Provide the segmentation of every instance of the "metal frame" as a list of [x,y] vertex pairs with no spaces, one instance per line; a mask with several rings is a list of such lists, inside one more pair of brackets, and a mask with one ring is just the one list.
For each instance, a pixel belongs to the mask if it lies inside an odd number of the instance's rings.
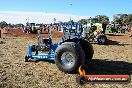
[[[69,26],[69,30],[68,28],[69,32],[67,34],[66,31],[67,30],[66,27],[63,27],[64,34],[61,41],[58,42],[58,44],[54,44],[50,45],[50,49],[49,53],[40,53],[40,55],[37,51],[35,54],[32,53],[36,51],[32,49],[35,48],[35,45],[31,45],[27,47],[28,52],[27,53],[27,57],[31,59],[40,60],[54,60],[55,56],[55,52],[56,48],[64,42],[66,37],[68,37],[70,40],[71,37],[76,38],[81,38],[81,37],[83,30],[82,25],[79,25],[77,22],[75,25],[75,31],[76,32],[72,33],[73,29],[72,30],[73,26],[71,23]],[[52,38],[52,35],[50,31],[49,38],[53,39]],[[39,34],[38,37],[40,37],[40,33],[37,34]],[[79,33],[78,31],[79,29]]]

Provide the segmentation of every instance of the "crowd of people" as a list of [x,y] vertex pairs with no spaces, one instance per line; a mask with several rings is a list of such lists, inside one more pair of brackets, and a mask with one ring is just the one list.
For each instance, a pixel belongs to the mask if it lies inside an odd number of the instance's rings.
[[[102,27],[103,31],[102,31],[105,35],[106,30],[110,33],[126,33],[126,31],[129,35],[130,36],[132,37],[132,26],[126,25],[122,25],[122,26],[118,24],[102,24]],[[61,24],[57,23],[59,24],[48,24],[38,25],[40,26],[35,28],[33,25],[33,27],[29,26],[26,26],[23,30],[24,32],[29,33],[30,33],[31,29],[33,32],[33,30],[37,30],[38,29],[42,31],[43,32],[49,32],[50,29],[57,31],[63,32],[63,27],[65,26],[66,27],[69,25],[65,23],[66,24]]]
[[132,35],[132,26],[123,24],[124,25],[116,24],[108,24],[106,28],[107,31],[108,29],[109,33],[128,33],[131,37]]

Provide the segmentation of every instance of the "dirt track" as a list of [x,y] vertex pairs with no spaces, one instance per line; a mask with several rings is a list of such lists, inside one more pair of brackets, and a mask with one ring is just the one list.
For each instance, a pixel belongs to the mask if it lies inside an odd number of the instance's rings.
[[[18,36],[22,37],[35,38],[36,39],[37,38],[37,34],[29,34],[23,33],[21,29],[13,29],[15,30],[11,29],[8,31],[8,35],[16,37]],[[54,31],[52,31],[52,35],[53,33],[52,37],[55,38],[57,37],[55,36],[60,37],[64,34],[63,33]],[[47,32],[43,32],[41,35],[42,37],[47,38],[48,37],[48,33]]]
[[[76,83],[76,78],[77,74],[66,74],[58,70],[58,69],[55,64],[51,62],[41,61],[36,63],[34,62],[27,62],[29,63],[24,62],[24,57],[26,54],[26,46],[37,43],[37,42],[34,35],[30,35],[30,38],[27,34],[23,34],[21,31],[18,32],[22,33],[19,37],[18,33],[13,35],[10,33],[12,33],[10,30],[9,34],[3,34],[1,39],[0,40],[0,86],[2,86],[5,88],[32,88],[48,88],[46,87],[53,88],[75,88],[79,87],[88,88],[132,88],[132,82],[128,84],[88,84],[81,86]],[[117,34],[119,35],[107,35],[107,36],[109,40],[107,44],[108,45],[101,45],[93,44],[95,53],[93,59],[94,59],[94,63],[92,69],[87,72],[89,74],[132,74],[132,38],[129,37],[125,35],[121,35]]]

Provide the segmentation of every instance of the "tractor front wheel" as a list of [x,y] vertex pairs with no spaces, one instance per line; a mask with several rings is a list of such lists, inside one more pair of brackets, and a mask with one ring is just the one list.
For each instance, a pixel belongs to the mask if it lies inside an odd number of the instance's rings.
[[97,40],[98,44],[102,45],[106,43],[107,39],[105,35],[99,35],[97,38]]
[[89,65],[92,61],[93,56],[94,52],[93,46],[86,40],[84,39],[82,39],[80,43],[80,45],[82,48],[85,54],[85,63]]

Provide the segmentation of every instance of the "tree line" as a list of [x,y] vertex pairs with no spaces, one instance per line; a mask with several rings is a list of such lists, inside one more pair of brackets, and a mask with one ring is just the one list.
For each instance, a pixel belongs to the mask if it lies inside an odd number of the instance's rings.
[[[112,23],[119,24],[123,26],[124,25],[128,25],[132,26],[132,14],[115,14],[114,16],[113,14],[113,19]],[[84,25],[91,22],[92,20],[92,23],[99,23],[106,24],[110,23],[109,17],[105,15],[98,15],[93,18],[89,17],[91,18],[86,19],[82,19],[77,22],[82,23],[80,24]],[[13,24],[9,23],[8,25],[5,21],[1,21],[3,22],[0,22],[0,28],[9,27],[13,28],[16,27],[22,27],[25,25],[21,24]],[[69,20],[68,23],[70,22]],[[63,23],[62,21],[61,23]]]
[[0,23],[0,28],[10,27],[11,28],[23,27],[24,25],[20,23],[21,24],[13,24],[9,23],[9,24],[4,21],[3,21],[1,22]]
[[113,17],[113,21],[118,24],[124,25],[128,25],[132,26],[132,14],[115,14]]
[[93,18],[89,17],[91,18],[86,19],[82,19],[78,21],[80,23],[84,25],[91,22],[90,21],[92,22],[90,23],[97,23],[108,24],[109,22],[109,17],[105,15],[98,15]]
[[[123,25],[121,26],[125,25],[129,25],[132,26],[132,14],[116,14],[114,15],[113,16],[113,21],[111,23]],[[106,24],[110,23],[110,21],[108,16],[104,15],[98,15],[93,18],[83,19],[82,19],[78,21],[80,23],[84,25],[88,23],[90,23],[90,21],[91,19],[93,23],[99,23]]]

